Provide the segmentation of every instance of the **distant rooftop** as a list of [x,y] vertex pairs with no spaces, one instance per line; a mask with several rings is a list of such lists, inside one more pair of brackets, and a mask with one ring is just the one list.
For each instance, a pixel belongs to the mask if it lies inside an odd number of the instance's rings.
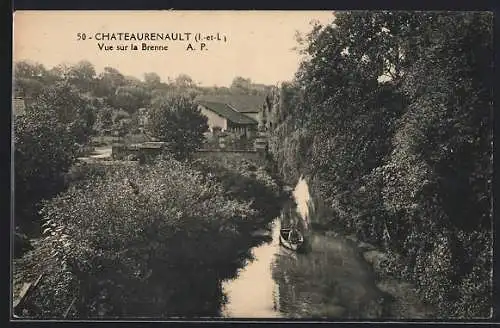
[[199,104],[209,109],[230,121],[237,124],[252,125],[257,124],[257,122],[251,118],[235,110],[226,104],[217,102],[202,101],[198,101]]
[[264,104],[265,102],[265,96],[255,95],[203,95],[197,97],[195,101],[204,101],[208,102],[225,104],[231,107],[235,110],[241,113],[258,113]]

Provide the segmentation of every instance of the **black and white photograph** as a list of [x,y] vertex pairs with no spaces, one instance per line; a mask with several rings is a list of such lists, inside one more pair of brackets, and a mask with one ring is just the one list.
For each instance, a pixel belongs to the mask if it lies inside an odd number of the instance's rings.
[[20,10],[13,13],[12,104],[11,321],[121,321],[215,321],[369,321],[478,321],[493,318],[493,120],[494,74],[493,11],[391,11],[383,10],[325,11],[194,10],[118,11],[50,11]]

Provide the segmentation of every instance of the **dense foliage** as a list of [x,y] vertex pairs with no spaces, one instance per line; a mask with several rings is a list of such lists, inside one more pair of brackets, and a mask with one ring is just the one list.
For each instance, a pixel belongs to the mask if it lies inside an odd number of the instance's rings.
[[15,206],[16,224],[22,228],[31,230],[31,224],[37,222],[38,204],[42,199],[51,197],[64,187],[64,174],[69,168],[73,162],[77,152],[74,136],[68,132],[66,126],[57,119],[53,110],[31,112],[16,118],[14,122],[14,139],[15,151],[14,155],[15,193]]
[[327,26],[316,26],[301,44],[303,53],[307,55],[292,83],[283,85],[270,101],[267,116],[272,124],[271,149],[283,175],[293,184],[303,172],[308,176],[313,192],[333,209],[334,217],[320,218],[326,223],[332,220],[357,234],[360,238],[386,248],[395,258],[386,268],[415,281],[424,300],[435,304],[443,317],[473,317],[490,315],[492,242],[491,229],[492,133],[492,15],[487,13],[456,13],[344,12],[336,14],[335,22]]
[[83,94],[72,84],[67,81],[62,81],[45,87],[32,104],[31,104],[29,112],[51,112],[56,116],[57,120],[66,126],[69,134],[73,136],[77,144],[82,145],[86,144],[93,133],[93,130],[96,119],[96,109],[91,100]]
[[[235,181],[227,182],[227,177],[203,173],[173,159],[163,158],[154,165],[134,166],[109,166],[93,178],[84,179],[69,190],[47,202],[42,211],[46,221],[45,238],[40,249],[48,249],[59,264],[51,277],[40,287],[41,295],[36,301],[42,310],[43,317],[60,317],[73,298],[77,298],[74,315],[79,317],[140,316],[145,315],[155,317],[201,315],[215,315],[222,296],[219,283],[221,279],[232,276],[248,255],[248,224],[269,214],[252,208],[252,198],[228,189]],[[276,200],[278,195],[275,183],[262,171],[253,186]]]
[[[49,69],[40,64],[26,61],[14,62],[14,97],[21,97],[26,106],[26,116],[16,110],[15,131],[16,194],[17,226],[22,225],[36,217],[36,206],[41,199],[49,198],[61,190],[62,177],[70,167],[75,157],[86,156],[96,146],[108,145],[114,142],[133,143],[150,139],[150,135],[143,135],[148,108],[153,119],[149,130],[171,144],[170,151],[182,158],[201,145],[205,128],[204,119],[199,113],[192,102],[194,96],[204,94],[253,94],[267,90],[266,86],[252,84],[250,80],[236,77],[233,88],[199,87],[190,76],[182,74],[174,79],[163,82],[157,73],[146,73],[143,80],[125,75],[113,67],[106,67],[102,73],[98,74],[91,62],[83,61],[70,65],[62,64]],[[98,136],[108,141],[99,143],[94,142]]]
[[168,150],[174,154],[179,158],[183,158],[197,149],[200,148],[204,140],[204,132],[208,131],[207,117],[201,114],[200,110],[196,104],[186,97],[173,95],[158,100],[148,113],[148,123],[146,127],[149,134],[157,138],[161,141],[166,142]]
[[[59,74],[48,72],[41,66],[31,66],[23,62],[16,65],[15,70],[15,86],[23,91],[22,93],[32,98],[26,99],[28,106],[25,114],[17,115],[14,119],[14,147],[16,224],[23,232],[37,232],[38,214],[38,204],[43,199],[49,198],[61,191],[64,186],[64,175],[73,163],[76,157],[83,155],[87,150],[88,143],[94,132],[95,116],[96,111],[99,107],[99,102],[83,92],[87,84],[83,83],[84,75],[76,78],[73,70]],[[35,83],[41,87],[32,88]]]
[[[256,94],[264,92],[269,87],[251,83],[249,79],[236,78],[231,88],[200,87],[186,74],[163,83],[157,73],[146,73],[143,80],[124,75],[114,68],[107,67],[98,75],[90,62],[83,61],[71,66],[59,65],[49,70],[39,63],[15,62],[14,73],[15,97],[22,97],[27,109],[15,113],[15,128],[16,224],[20,228],[15,240],[16,257],[23,251],[29,251],[16,261],[15,285],[35,280],[42,271],[46,274],[34,295],[35,311],[29,315],[45,318],[61,318],[71,304],[70,317],[148,316],[161,317],[180,315],[216,315],[223,298],[220,281],[232,277],[250,256],[249,249],[259,240],[250,234],[253,229],[262,227],[277,215],[279,208],[279,188],[265,170],[241,158],[221,162],[214,166],[212,162],[191,164],[170,158],[159,159],[156,164],[139,166],[75,163],[77,157],[87,155],[90,148],[116,142],[134,143],[146,141],[152,135],[168,144],[168,156],[184,158],[200,146],[207,128],[206,121],[192,101],[199,94]],[[34,235],[43,230],[43,239],[34,241],[33,247],[29,247],[28,237],[23,234],[31,222],[35,223]],[[144,126],[149,134],[141,135]]]
[[260,214],[256,219],[249,222],[250,226],[257,228],[265,227],[271,220],[279,215],[283,201],[285,201],[285,196],[281,192],[281,187],[278,180],[270,174],[270,168],[263,163],[259,163],[245,158],[243,155],[233,154],[224,154],[218,157],[216,153],[209,157],[197,159],[193,162],[194,167],[205,175],[209,176],[223,186],[226,195],[229,197],[251,202],[251,208]]
[[[109,134],[110,128],[120,134],[123,125],[122,118],[127,121],[129,117],[119,118],[110,125],[109,112],[115,113],[123,112],[133,118],[144,108],[148,109],[172,94],[192,99],[200,95],[266,95],[271,87],[254,83],[249,79],[241,77],[235,77],[230,87],[204,87],[195,82],[191,77],[185,74],[181,74],[173,79],[163,81],[157,73],[151,72],[145,73],[143,79],[125,75],[113,67],[105,67],[102,73],[97,74],[93,65],[85,60],[71,65],[62,64],[49,69],[40,64],[24,61],[14,63],[14,86],[15,96],[24,98],[31,105],[46,89],[63,84],[70,91],[68,95],[72,95],[75,90],[84,95],[94,104],[93,109],[84,111],[85,116],[99,134]],[[127,132],[132,133],[140,127],[138,120],[124,123],[130,125]],[[49,98],[49,105],[63,101],[66,96],[63,92],[61,100],[56,97]],[[73,114],[82,106],[73,108],[65,108],[68,113],[63,112],[62,115]]]

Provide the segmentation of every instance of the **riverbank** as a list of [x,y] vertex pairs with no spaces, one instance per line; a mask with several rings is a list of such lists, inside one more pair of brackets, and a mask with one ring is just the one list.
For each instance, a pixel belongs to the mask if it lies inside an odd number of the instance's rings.
[[351,319],[355,320],[380,319],[422,318],[428,315],[420,307],[414,295],[408,294],[409,286],[399,285],[392,281],[379,281],[373,268],[361,254],[359,247],[348,239],[328,233],[324,234],[315,231],[310,234],[311,251],[306,254],[300,254],[287,250],[279,245],[279,220],[275,220],[273,227],[272,240],[252,249],[253,260],[248,262],[238,273],[234,279],[225,281],[222,286],[228,302],[222,308],[221,316],[233,318],[259,318],[334,319]]
[[[338,234],[334,234],[330,231],[316,231],[314,224],[309,234],[310,251],[304,254],[295,253],[279,246],[279,218],[273,224],[272,241],[251,249],[255,260],[248,263],[238,274],[237,278],[224,282],[224,289],[227,293],[228,301],[222,312],[225,317],[266,318],[274,317],[315,319],[319,318],[334,319],[378,319],[391,317],[393,296],[377,286],[377,274],[364,257],[358,246],[347,238],[343,238]],[[298,183],[292,193],[297,204],[297,211],[303,215],[307,213],[314,214],[310,208],[304,206],[304,200],[309,201],[307,185]]]
[[423,304],[416,294],[414,285],[409,282],[398,280],[396,274],[391,274],[391,267],[393,259],[390,255],[372,245],[357,239],[355,235],[348,233],[341,224],[337,222],[328,207],[318,199],[312,197],[305,178],[301,177],[295,187],[293,194],[297,205],[297,209],[310,228],[312,253],[290,262],[287,258],[289,270],[303,282],[315,281],[312,285],[308,282],[301,288],[301,293],[309,293],[314,301],[305,301],[309,309],[304,314],[321,317],[336,317],[365,319],[369,318],[406,319],[432,318],[434,316],[432,307]]
[[354,235],[343,232],[334,231],[324,226],[314,225],[314,233],[319,235],[326,239],[330,243],[337,243],[346,249],[350,249],[351,256],[356,257],[358,261],[363,262],[362,266],[369,272],[370,280],[372,280],[374,285],[382,294],[384,299],[381,303],[382,307],[378,309],[377,318],[405,320],[403,319],[431,319],[435,317],[435,311],[432,306],[423,303],[417,294],[415,286],[413,283],[396,278],[396,273],[389,274],[390,268],[388,266],[391,260],[390,255],[383,251],[368,243],[358,240]]

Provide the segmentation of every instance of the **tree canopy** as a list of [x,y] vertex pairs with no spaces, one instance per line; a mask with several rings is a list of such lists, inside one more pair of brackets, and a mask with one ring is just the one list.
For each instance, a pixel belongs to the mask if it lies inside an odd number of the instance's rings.
[[149,111],[149,115],[147,129],[150,134],[160,140],[168,143],[168,150],[178,157],[183,158],[201,146],[204,138],[204,132],[208,131],[207,119],[200,111],[195,103],[189,98],[185,96],[175,95],[170,95],[157,100],[154,107]]
[[[407,12],[364,11],[337,13],[333,24],[322,26],[318,24],[302,39],[300,47],[306,58],[301,64],[294,80],[274,92],[273,100],[268,106],[273,126],[271,148],[283,174],[289,179],[298,179],[301,173],[309,174],[313,191],[329,204],[340,222],[360,238],[380,245],[400,257],[400,274],[416,281],[425,300],[437,305],[443,316],[489,316],[491,300],[491,279],[492,84],[493,43],[492,38],[492,15],[488,13]],[[466,309],[467,302],[473,302],[476,306]]]

